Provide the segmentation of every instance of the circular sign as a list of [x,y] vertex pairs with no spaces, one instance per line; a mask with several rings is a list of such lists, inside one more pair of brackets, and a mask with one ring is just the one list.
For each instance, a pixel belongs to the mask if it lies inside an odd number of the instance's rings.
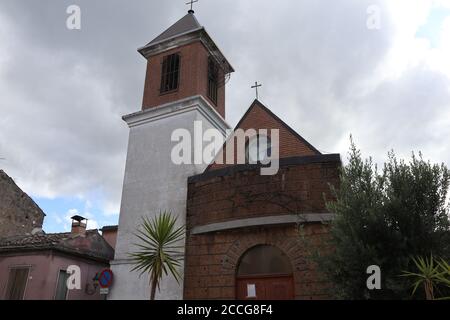
[[111,270],[110,269],[106,269],[101,272],[101,273],[98,280],[101,288],[109,288],[112,283],[113,278],[113,274]]

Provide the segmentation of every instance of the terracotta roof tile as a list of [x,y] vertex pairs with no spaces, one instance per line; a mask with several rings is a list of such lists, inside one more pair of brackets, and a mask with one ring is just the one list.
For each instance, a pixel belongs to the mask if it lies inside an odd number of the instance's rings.
[[24,236],[12,237],[0,239],[0,252],[30,251],[37,250],[57,250],[72,254],[82,255],[91,258],[95,258],[105,260],[112,260],[114,255],[114,250],[95,229],[87,231],[85,236],[69,233],[40,234],[28,236]]

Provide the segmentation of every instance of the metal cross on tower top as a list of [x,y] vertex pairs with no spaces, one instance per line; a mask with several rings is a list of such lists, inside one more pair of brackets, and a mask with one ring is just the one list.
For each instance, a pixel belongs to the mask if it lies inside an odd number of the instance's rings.
[[200,0],[190,0],[190,1],[186,3],[186,5],[190,5],[190,10],[187,12],[191,13],[194,13],[193,6],[193,4],[198,2]]
[[261,85],[263,84],[258,84],[258,82],[255,82],[255,85],[250,88],[254,88],[256,91],[256,99],[259,100],[258,88],[263,86]]

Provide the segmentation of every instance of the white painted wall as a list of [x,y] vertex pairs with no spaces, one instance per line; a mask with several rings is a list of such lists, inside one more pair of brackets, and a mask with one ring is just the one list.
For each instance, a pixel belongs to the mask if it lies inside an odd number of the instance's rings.
[[[124,117],[130,127],[130,133],[119,223],[118,236],[115,255],[115,260],[111,263],[114,274],[114,284],[107,299],[149,299],[150,295],[149,278],[147,274],[139,277],[139,273],[129,271],[134,267],[130,263],[128,254],[133,251],[133,245],[138,241],[134,235],[143,215],[150,217],[159,214],[160,210],[168,210],[177,215],[181,224],[186,223],[187,177],[204,172],[206,165],[176,165],[172,163],[170,155],[175,142],[171,142],[171,136],[174,129],[184,128],[190,130],[192,137],[194,133],[194,121],[199,120],[203,122],[203,130],[215,128],[225,132],[229,127],[218,113],[200,96],[194,97]],[[178,284],[172,277],[165,277],[161,283],[161,291],[156,294],[156,299],[183,299],[183,286]],[[180,271],[182,275],[184,267]]]

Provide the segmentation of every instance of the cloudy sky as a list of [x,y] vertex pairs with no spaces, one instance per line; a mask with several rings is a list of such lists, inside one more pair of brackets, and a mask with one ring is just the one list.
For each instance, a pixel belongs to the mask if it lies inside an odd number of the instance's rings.
[[[301,0],[200,0],[195,9],[198,20],[203,24],[237,71],[227,86],[227,121],[235,125],[255,97],[250,85],[257,80],[263,84],[260,94],[261,100],[322,152],[347,154],[350,133],[365,156],[373,156],[378,163],[384,160],[388,150],[393,149],[402,157],[408,157],[411,151],[423,151],[425,159],[450,164],[450,1],[396,0]],[[135,51],[184,15],[187,9],[183,0],[0,0],[0,159],[0,166],[48,213],[44,228],[48,233],[68,230],[70,216],[76,213],[89,217],[91,228],[117,223],[129,130],[120,116],[140,110],[145,72],[145,60]],[[81,30],[66,29],[67,7],[74,4],[81,8]],[[379,11],[379,28],[373,23]]]

